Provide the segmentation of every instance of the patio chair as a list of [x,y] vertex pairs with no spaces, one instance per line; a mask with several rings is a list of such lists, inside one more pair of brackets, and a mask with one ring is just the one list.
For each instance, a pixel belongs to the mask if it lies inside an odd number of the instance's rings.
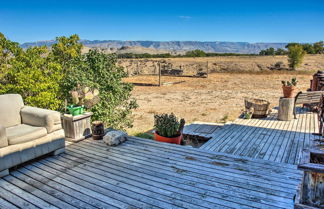
[[10,168],[48,153],[57,154],[64,152],[65,143],[64,132],[61,125],[60,113],[55,111],[42,109],[34,107],[26,106],[24,105],[22,97],[17,94],[6,94],[4,95],[0,95],[0,177],[4,176],[9,174],[9,168]]

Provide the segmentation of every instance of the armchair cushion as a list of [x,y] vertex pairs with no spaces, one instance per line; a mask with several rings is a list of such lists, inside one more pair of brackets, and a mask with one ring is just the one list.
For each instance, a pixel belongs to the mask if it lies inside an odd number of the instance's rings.
[[21,144],[22,143],[29,142],[47,135],[47,131],[45,127],[40,127],[32,126],[24,124],[20,124],[22,125],[13,126],[6,129],[6,132],[8,140],[9,145]]
[[22,122],[23,124],[27,124],[32,126],[45,127],[47,131],[47,133],[50,133],[56,130],[58,130],[62,128],[61,123],[60,113],[55,111],[49,110],[33,107],[28,106],[24,106],[21,110],[20,115],[21,113]]
[[5,127],[4,127],[0,125],[0,148],[8,146],[8,140],[6,135],[6,131]]
[[5,95],[0,95],[0,125],[4,126],[5,128],[16,125],[21,124],[21,119],[20,112],[22,107],[24,106],[22,97],[18,94],[3,94]]

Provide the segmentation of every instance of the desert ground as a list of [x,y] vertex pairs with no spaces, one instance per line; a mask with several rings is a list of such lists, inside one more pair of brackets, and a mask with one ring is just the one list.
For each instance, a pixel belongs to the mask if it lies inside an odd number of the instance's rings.
[[[135,134],[151,130],[153,126],[153,114],[174,112],[179,118],[184,118],[188,124],[195,121],[214,122],[225,122],[235,120],[241,113],[244,108],[244,97],[264,99],[270,101],[272,107],[277,106],[279,98],[282,94],[281,84],[281,80],[289,80],[293,77],[297,77],[298,81],[298,90],[303,91],[309,89],[311,76],[316,70],[308,71],[278,71],[256,72],[215,73],[209,74],[208,78],[174,77],[166,76],[162,78],[162,83],[169,82],[178,82],[178,84],[160,86],[135,86],[133,92],[133,97],[137,99],[139,106],[133,113],[134,119],[134,127],[126,131],[131,134]],[[125,82],[151,84],[158,84],[158,76],[133,76],[125,79]]]
[[[220,57],[187,58],[176,58],[154,59],[122,59],[118,60],[118,65],[123,66],[130,76],[135,75],[139,75],[158,74],[158,65],[160,64],[162,69],[182,69],[185,76],[186,75],[194,75],[198,72],[206,72],[208,67],[208,73],[223,72],[256,72],[274,70],[287,70],[288,66],[288,61],[287,56],[218,56]],[[324,55],[306,55],[302,64],[297,70],[302,71],[311,71],[313,70],[324,69]]]

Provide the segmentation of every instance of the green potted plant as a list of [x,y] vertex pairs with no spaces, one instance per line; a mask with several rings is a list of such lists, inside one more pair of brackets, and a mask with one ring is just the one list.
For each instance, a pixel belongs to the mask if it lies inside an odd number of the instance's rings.
[[180,144],[181,142],[182,136],[182,132],[185,122],[183,118],[179,121],[177,117],[172,113],[170,114],[160,114],[154,115],[154,129],[155,127],[154,137],[156,141],[171,143]]
[[243,118],[246,119],[251,119],[253,115],[254,109],[252,108],[248,109],[246,109],[243,113]]
[[296,87],[296,86],[298,82],[296,78],[292,78],[291,81],[281,81],[282,84],[283,94],[285,98],[291,98],[295,97]]

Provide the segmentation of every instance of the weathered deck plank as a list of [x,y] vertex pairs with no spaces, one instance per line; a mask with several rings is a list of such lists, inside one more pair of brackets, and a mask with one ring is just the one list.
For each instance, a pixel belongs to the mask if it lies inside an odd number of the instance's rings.
[[290,121],[279,121],[276,119],[277,115],[277,111],[273,109],[273,113],[266,119],[252,119],[250,120],[238,119],[230,125],[215,130],[210,140],[199,148],[201,149],[243,156],[285,163],[298,164],[301,156],[300,154],[302,150],[311,146],[316,136],[312,134],[318,132],[318,129],[316,122],[317,113],[310,112],[306,109],[298,108],[297,119]]
[[[254,139],[252,144],[250,141],[246,140],[245,140],[243,145],[236,150],[235,154],[237,155],[248,156],[249,154],[254,152],[259,147],[258,144],[261,141],[258,139],[263,137],[256,137],[260,135],[260,134],[264,135],[264,131],[263,129],[259,129],[255,131],[249,136]],[[260,125],[263,126],[264,126],[268,123],[267,121],[272,119],[274,117],[271,115],[270,114],[269,118],[264,119],[260,119],[260,121],[262,121]]]
[[[56,182],[51,179],[46,177],[43,173],[31,172],[26,168],[22,168],[17,171],[12,171],[11,175],[32,186],[41,190],[47,194],[52,196],[60,200],[64,205],[64,201],[66,201],[73,206],[77,208],[97,208],[112,207],[112,206],[104,203],[99,200],[93,201],[93,198],[89,198],[89,196],[83,194],[70,188]],[[67,207],[68,208],[71,206]]]
[[143,208],[292,208],[292,200],[301,177],[301,172],[297,170],[295,165],[284,164],[204,150],[157,142],[133,137],[119,147],[108,147],[101,141],[88,140],[67,146],[66,153],[41,159],[26,165],[14,171],[7,177],[0,179],[0,207],[13,208],[19,207],[31,208]]
[[[46,202],[45,200],[38,197],[39,194],[35,194],[31,193],[32,190],[29,190],[29,186],[28,184],[27,188],[21,186],[20,181],[11,176],[7,176],[5,179],[5,180],[10,182],[11,181],[14,179],[15,184],[11,184],[5,181],[1,182],[1,186],[5,187],[8,191],[9,190],[16,195],[20,197],[24,197],[24,199],[29,201],[32,204],[40,208],[50,208],[57,209],[57,207],[53,205],[59,204],[59,202],[56,202],[52,205]],[[34,190],[37,193],[37,189],[35,187]]]
[[71,205],[61,201],[58,199],[38,189],[38,188],[28,184],[28,183],[24,182],[12,175],[3,178],[7,181],[5,185],[7,189],[10,189],[10,191],[20,191],[25,193],[17,193],[18,196],[25,196],[29,199],[26,200],[31,200],[31,202],[41,208],[76,208],[74,209],[78,208]]
[[[210,175],[217,177],[225,179],[229,179],[232,177],[237,177],[237,175],[239,175],[243,173],[248,174],[250,169],[244,167],[239,167],[236,165],[231,167],[230,169],[228,164],[213,160],[211,160],[208,164],[199,162],[196,160],[188,160],[187,161],[185,157],[176,156],[180,159],[179,160],[174,162],[172,165],[178,165],[182,167],[190,172],[197,169],[202,172],[206,173],[211,171],[211,168],[214,172],[216,168],[217,170],[217,174],[212,174]],[[275,185],[282,186],[281,182],[282,183],[286,183],[292,179],[290,179],[285,178],[285,180],[282,179],[278,180],[277,178],[270,176],[264,177],[265,179],[261,180],[263,177],[261,176],[260,175],[260,180],[253,182],[252,183],[251,179],[255,179],[251,178],[248,175],[241,178],[248,180],[250,180],[250,182],[248,183],[255,184],[260,183],[259,181],[268,181],[274,184],[270,184],[273,186]],[[155,162],[159,165],[163,164],[157,160],[160,156],[158,152],[155,156],[150,155],[150,159]],[[139,155],[138,159],[142,159],[147,156],[143,152],[143,155]],[[227,177],[223,177],[220,175],[225,173],[228,172]],[[186,156],[190,159],[194,157],[188,156]],[[244,181],[245,180],[239,179],[238,182],[242,180],[243,183]],[[132,150],[128,150],[128,152],[132,153]],[[215,167],[214,163],[215,164],[218,165],[219,163],[219,166]],[[186,165],[189,163],[190,161],[190,165]],[[261,172],[260,174],[262,173],[264,175],[265,173]],[[220,174],[219,176],[218,174],[219,172]]]
[[[204,195],[209,195],[213,197],[218,197],[221,193],[221,199],[227,198],[224,193],[225,191],[232,196],[234,196],[234,199],[241,198],[250,198],[250,195],[245,194],[243,189],[239,190],[232,187],[222,185],[224,184],[219,184],[215,187],[206,183],[204,184],[196,182],[191,179],[190,182],[184,178],[181,174],[174,175],[175,179],[171,178],[173,176],[172,173],[165,172],[160,174],[155,172],[152,168],[143,166],[139,167],[134,166],[125,164],[118,163],[116,166],[110,163],[104,163],[104,165],[110,168],[121,169],[124,167],[129,169],[127,173],[145,178],[152,179],[159,182],[165,182],[174,187],[178,187],[182,189],[190,190],[198,193],[201,195],[206,194]],[[261,196],[266,203],[269,199],[271,203],[271,195],[267,196],[263,196],[257,193],[253,193],[253,194]],[[96,164],[92,162],[99,162],[89,158],[89,166],[93,165],[94,167]],[[194,182],[196,188],[192,188],[191,186]],[[83,156],[81,155],[75,155],[78,156]]]
[[2,198],[0,198],[0,208],[13,209],[17,208],[17,206],[16,206]]

